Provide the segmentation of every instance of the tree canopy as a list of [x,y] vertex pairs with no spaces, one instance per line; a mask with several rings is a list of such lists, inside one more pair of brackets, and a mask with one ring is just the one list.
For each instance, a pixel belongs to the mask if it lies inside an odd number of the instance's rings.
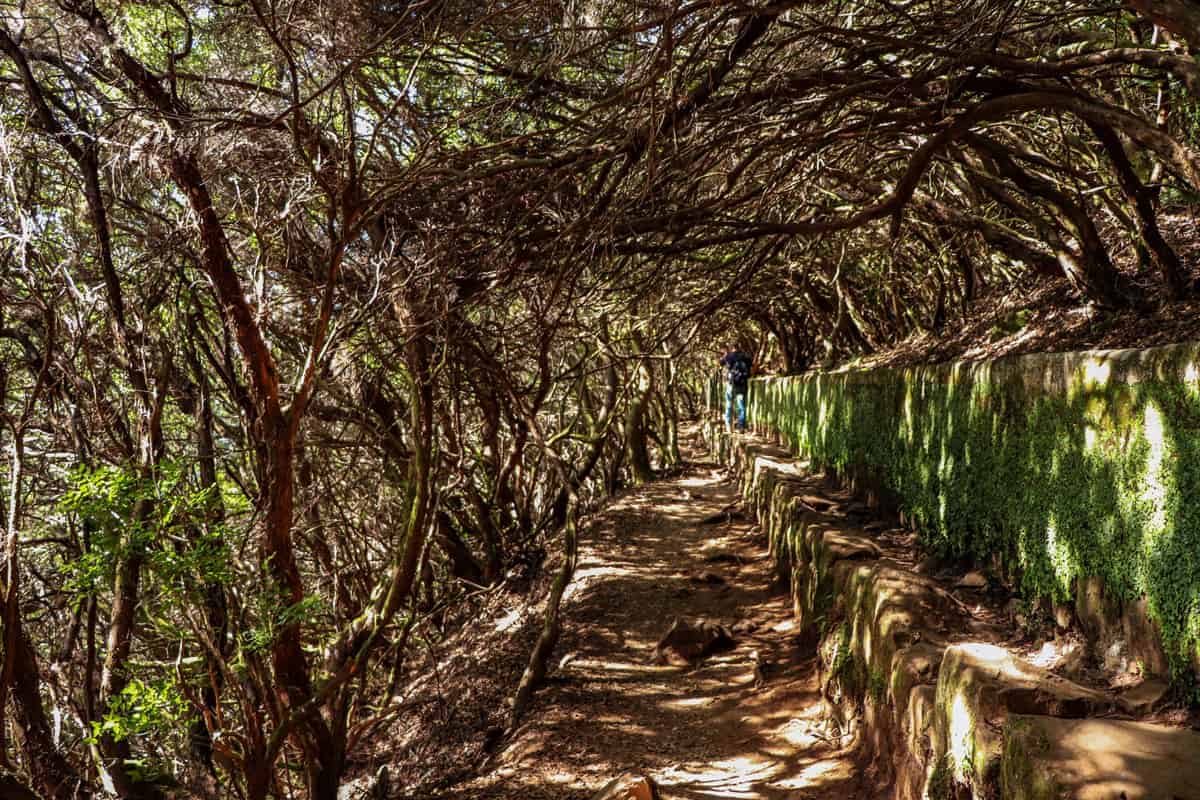
[[335,0],[21,0],[0,7],[0,439],[5,449],[0,761],[45,797],[150,796],[168,779],[206,796],[334,798],[356,749],[390,712],[413,628],[562,547],[549,615],[510,714],[519,717],[555,643],[557,603],[574,566],[575,519],[607,493],[679,461],[679,422],[698,408],[716,347],[737,339],[792,372],[886,347],[961,314],[986,290],[1023,293],[1039,275],[1064,276],[1083,301],[1112,310],[1178,301],[1195,289],[1162,218],[1200,193],[1200,13],[1190,0],[1104,2],[831,0],[827,2]]

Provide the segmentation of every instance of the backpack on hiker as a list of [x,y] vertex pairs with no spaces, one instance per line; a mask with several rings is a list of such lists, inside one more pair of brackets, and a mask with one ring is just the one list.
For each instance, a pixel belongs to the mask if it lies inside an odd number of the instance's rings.
[[751,372],[751,364],[748,358],[739,353],[728,359],[727,367],[727,375],[730,383],[737,392],[745,392],[748,386],[748,382]]

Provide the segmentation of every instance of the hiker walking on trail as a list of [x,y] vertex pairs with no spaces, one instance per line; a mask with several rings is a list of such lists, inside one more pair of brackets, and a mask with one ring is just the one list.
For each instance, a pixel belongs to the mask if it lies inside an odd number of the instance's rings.
[[725,412],[726,430],[732,429],[734,409],[736,403],[738,418],[737,425],[738,431],[745,431],[747,427],[747,410],[746,406],[748,383],[752,367],[752,358],[735,347],[725,353],[718,363],[726,370]]

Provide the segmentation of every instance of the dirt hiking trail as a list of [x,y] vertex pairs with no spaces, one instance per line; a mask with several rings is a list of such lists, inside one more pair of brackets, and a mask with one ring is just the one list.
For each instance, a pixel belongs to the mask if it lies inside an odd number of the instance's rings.
[[[742,800],[817,800],[872,797],[859,782],[853,754],[836,750],[822,735],[820,698],[813,647],[801,648],[787,593],[774,583],[773,563],[755,526],[738,516],[715,523],[710,519],[739,500],[735,487],[714,464],[691,462],[676,476],[621,494],[583,529],[579,567],[564,606],[564,630],[551,676],[522,725],[492,761],[486,774],[453,790],[458,798],[588,798],[622,772],[643,773],[657,780],[665,798],[738,798]],[[705,619],[735,628],[735,647],[700,660],[690,667],[655,666],[654,647],[676,617]]]

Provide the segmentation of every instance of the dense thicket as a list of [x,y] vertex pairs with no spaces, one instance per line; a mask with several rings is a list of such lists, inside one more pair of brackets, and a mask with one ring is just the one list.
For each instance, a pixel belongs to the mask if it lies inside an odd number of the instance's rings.
[[11,0],[0,8],[0,388],[6,508],[1,577],[0,765],[45,797],[150,796],[169,777],[203,796],[334,798],[348,763],[405,678],[408,633],[450,603],[561,546],[566,554],[512,716],[519,717],[556,641],[556,605],[573,566],[574,518],[597,497],[679,460],[678,421],[693,409],[715,337],[740,336],[775,352],[787,369],[886,346],[915,331],[943,326],[988,287],[1022,291],[1036,273],[1065,275],[1084,301],[1111,308],[1177,299],[1192,291],[1190,273],[1159,226],[1164,207],[1191,202],[1200,186],[1195,140],[1200,14],[1194,2],[779,2],[596,0],[503,3],[268,0]]

